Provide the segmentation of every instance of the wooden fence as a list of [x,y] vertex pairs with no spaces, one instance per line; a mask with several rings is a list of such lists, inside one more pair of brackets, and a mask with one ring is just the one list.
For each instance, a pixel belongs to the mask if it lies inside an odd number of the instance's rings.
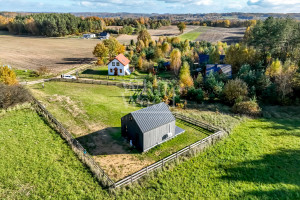
[[165,164],[176,160],[180,157],[187,155],[195,151],[201,151],[218,141],[227,136],[227,133],[216,128],[210,125],[177,113],[173,113],[176,118],[202,128],[207,129],[215,133],[190,145],[157,162],[146,167],[133,174],[128,176],[121,180],[117,182],[115,182],[109,178],[109,177],[105,172],[92,157],[84,148],[63,126],[51,113],[47,111],[43,105],[37,100],[32,96],[35,108],[47,121],[68,143],[71,147],[73,151],[77,154],[81,161],[89,167],[91,171],[97,178],[100,183],[104,186],[110,188],[118,188],[125,185],[132,183],[142,178],[151,172],[164,167]]
[[208,147],[209,146],[214,144],[218,141],[227,136],[227,133],[223,131],[219,131],[209,136],[190,145],[182,149],[163,159],[150,165],[131,175],[117,182],[113,185],[114,189],[134,182],[142,178],[149,173],[160,168],[163,168],[165,164],[174,161],[180,157],[181,156],[187,155],[192,152],[198,150],[196,151],[201,151]]
[[36,111],[44,117],[47,121],[68,143],[71,147],[73,151],[77,154],[81,161],[89,167],[92,172],[96,177],[101,184],[106,187],[110,187],[114,185],[114,181],[110,179],[108,175],[105,172],[97,163],[92,157],[76,139],[69,133],[67,129],[65,129],[59,121],[50,113],[49,113],[41,103],[33,97],[32,97]]
[[129,82],[129,83],[114,81],[99,80],[87,79],[73,79],[55,78],[51,78],[44,81],[49,82],[49,81],[66,82],[80,83],[89,84],[106,85],[118,86],[119,87],[128,88],[132,88],[136,89],[143,88],[143,83],[135,83]]

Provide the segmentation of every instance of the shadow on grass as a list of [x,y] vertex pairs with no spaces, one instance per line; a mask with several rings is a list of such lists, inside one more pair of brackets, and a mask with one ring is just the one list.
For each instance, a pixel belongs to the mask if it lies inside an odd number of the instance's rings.
[[[221,177],[221,179],[232,181],[251,182],[259,184],[288,184],[300,187],[300,175],[299,171],[300,161],[300,150],[296,149],[291,149],[289,150],[283,149],[273,154],[266,154],[260,159],[243,162],[240,163],[235,166],[230,165],[226,165],[220,166],[225,169],[228,175]],[[258,197],[263,197],[269,199],[281,199],[280,197],[284,197],[283,199],[296,199],[292,197],[300,197],[300,190],[278,190],[264,191],[256,190],[254,191],[249,191],[248,194]]]
[[103,75],[108,76],[108,70],[106,69],[107,70],[102,69],[104,70],[101,70],[97,69],[99,70],[88,69],[84,71],[83,70],[82,74],[95,75]]
[[58,64],[72,65],[75,64],[89,64],[90,62],[96,60],[93,58],[64,58],[63,60],[64,62],[55,63]]
[[103,155],[107,155],[128,154],[135,154],[139,153],[138,151],[129,145],[128,141],[125,140],[121,135],[121,131],[120,127],[110,127],[94,132],[90,133],[86,135],[78,137],[77,139],[90,154],[94,156]]

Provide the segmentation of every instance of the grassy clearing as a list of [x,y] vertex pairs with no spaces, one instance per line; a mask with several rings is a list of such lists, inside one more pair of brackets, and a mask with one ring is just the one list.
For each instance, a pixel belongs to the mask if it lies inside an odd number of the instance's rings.
[[93,178],[89,171],[77,158],[72,151],[60,136],[47,126],[43,120],[31,109],[22,109],[9,111],[0,116],[0,155],[1,159],[0,166],[0,199],[59,199],[66,197],[73,199],[99,199],[108,198],[108,193],[101,188],[95,178]]

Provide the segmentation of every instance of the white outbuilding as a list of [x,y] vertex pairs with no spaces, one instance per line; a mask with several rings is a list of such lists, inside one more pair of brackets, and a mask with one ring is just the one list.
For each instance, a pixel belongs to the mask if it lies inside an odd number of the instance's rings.
[[131,74],[131,70],[130,72],[129,67],[130,60],[123,55],[124,54],[120,54],[114,58],[108,65],[108,75],[122,76],[129,75]]

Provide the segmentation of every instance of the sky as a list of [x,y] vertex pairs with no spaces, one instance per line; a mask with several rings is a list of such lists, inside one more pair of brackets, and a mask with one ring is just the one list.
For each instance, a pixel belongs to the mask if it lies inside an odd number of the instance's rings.
[[141,13],[216,13],[239,12],[261,12],[284,13],[296,13],[300,11],[300,0],[0,0],[0,11],[9,11],[40,12],[110,12],[114,13],[118,12]]

